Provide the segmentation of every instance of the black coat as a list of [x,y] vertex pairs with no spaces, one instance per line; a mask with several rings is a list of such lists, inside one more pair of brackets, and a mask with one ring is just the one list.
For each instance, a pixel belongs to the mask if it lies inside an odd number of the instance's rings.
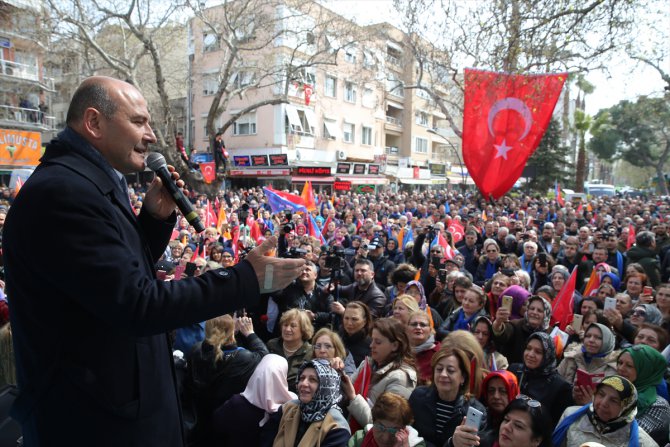
[[[231,269],[214,270],[197,277],[168,282],[155,279],[154,264],[164,251],[176,220],[175,214],[166,222],[156,221],[144,210],[136,218],[114,172],[98,152],[71,130],[67,130],[48,146],[39,166],[23,187],[7,216],[4,243],[8,295],[12,297],[11,317],[18,383],[26,411],[21,417],[25,447],[67,444],[71,446],[183,446],[182,423],[168,331],[255,304],[260,297],[257,279],[249,262],[243,262]],[[57,262],[34,262],[36,252],[59,253]],[[70,145],[61,141],[69,137]]]
[[525,366],[521,363],[514,363],[509,366],[508,370],[516,375],[519,383],[520,393],[528,396],[540,402],[543,408],[548,409],[554,427],[557,425],[560,418],[566,408],[574,404],[572,396],[572,385],[560,376],[556,370],[549,374],[528,373],[524,373]]
[[482,421],[480,427],[480,431],[486,430],[486,409],[480,402],[475,399],[466,400],[462,395],[459,395],[454,409],[454,413],[445,426],[441,435],[437,434],[435,429],[438,394],[435,386],[420,386],[415,389],[410,396],[409,402],[414,418],[414,422],[412,425],[425,440],[427,447],[440,447],[445,446],[447,442],[452,436],[457,426],[461,424],[467,413],[468,408],[472,406],[483,413]]

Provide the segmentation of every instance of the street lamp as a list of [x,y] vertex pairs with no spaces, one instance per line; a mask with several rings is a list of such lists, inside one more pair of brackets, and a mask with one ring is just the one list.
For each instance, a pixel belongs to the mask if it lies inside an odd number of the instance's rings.
[[462,180],[461,187],[463,191],[467,188],[466,183],[466,176],[463,163],[459,153],[457,149],[453,144],[447,137],[445,134],[441,133],[439,128],[429,128],[426,132],[436,135],[444,140],[452,150],[456,156],[460,167]]

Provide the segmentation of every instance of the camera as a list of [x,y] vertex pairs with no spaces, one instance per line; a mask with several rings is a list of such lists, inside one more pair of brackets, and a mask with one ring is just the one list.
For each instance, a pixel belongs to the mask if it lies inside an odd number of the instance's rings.
[[288,250],[281,256],[284,258],[302,258],[307,254],[307,250],[302,249],[294,247],[293,247]]
[[355,255],[355,250],[349,249],[345,249],[339,246],[333,246],[328,249],[327,254],[325,261],[325,267],[332,270],[340,270],[344,268],[345,261],[344,257],[348,255]]
[[284,215],[286,219],[286,223],[283,225],[282,230],[284,234],[288,234],[289,233],[295,229],[295,225],[292,220],[292,213],[288,210],[284,211]]

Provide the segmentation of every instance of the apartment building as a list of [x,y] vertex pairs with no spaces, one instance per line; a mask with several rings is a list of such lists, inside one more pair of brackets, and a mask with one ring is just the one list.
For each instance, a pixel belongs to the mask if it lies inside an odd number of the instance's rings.
[[44,40],[40,30],[40,2],[27,0],[0,1],[0,166],[3,176],[13,169],[35,167],[42,154],[42,142],[46,142],[53,135],[54,119],[51,113],[51,96],[54,91],[53,80],[45,76],[43,66],[45,50]]
[[[307,8],[283,3],[269,6],[276,21],[272,28],[275,33],[270,44],[256,50],[232,76],[230,89],[253,86],[227,99],[223,111],[214,124],[217,129],[253,104],[276,101],[239,116],[224,133],[224,140],[231,157],[230,179],[233,185],[271,184],[298,188],[308,179],[316,190],[348,190],[368,192],[380,187],[411,187],[446,186],[449,177],[450,153],[444,137],[428,131],[439,125],[444,116],[424,91],[404,88],[414,82],[416,75],[414,56],[407,50],[408,36],[388,24],[358,27],[316,3]],[[199,151],[206,150],[212,137],[207,131],[206,119],[220,84],[222,65],[229,50],[212,30],[211,21],[226,14],[219,6],[206,11],[209,22],[195,18],[188,24],[192,118],[189,141]],[[250,42],[262,40],[268,29],[245,29],[245,35]],[[259,82],[259,78],[270,79],[268,66],[274,68],[275,82]]]

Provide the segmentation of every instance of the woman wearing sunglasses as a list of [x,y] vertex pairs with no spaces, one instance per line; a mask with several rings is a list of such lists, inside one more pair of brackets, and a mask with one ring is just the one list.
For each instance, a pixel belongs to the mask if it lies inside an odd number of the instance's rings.
[[429,446],[445,446],[454,433],[456,427],[460,425],[470,406],[478,410],[483,414],[479,429],[484,429],[486,417],[486,408],[470,394],[471,362],[466,352],[458,348],[454,348],[447,342],[446,346],[433,356],[432,362],[433,372],[433,385],[418,387],[409,398],[409,403],[415,418],[414,426]]
[[627,447],[631,446],[648,447],[654,447],[658,445],[638,424],[635,418],[637,411],[637,392],[633,384],[627,379],[621,376],[616,375],[607,377],[597,385],[594,397],[591,403],[581,407],[574,406],[566,409],[552,436],[552,442],[555,447],[578,447],[588,442],[597,442],[608,447]]
[[424,311],[419,310],[410,315],[407,327],[407,332],[416,360],[416,364],[418,375],[418,385],[429,385],[432,381],[432,373],[431,360],[434,354],[440,350],[440,342],[435,342],[435,330],[431,328],[429,315]]
[[475,429],[464,424],[456,428],[451,444],[455,447],[468,447],[480,445],[490,445],[494,447],[551,447],[551,424],[540,403],[524,395],[520,395],[508,404],[503,412],[499,431],[495,440],[491,445],[480,437]]
[[425,447],[426,443],[418,434],[416,430],[410,425],[413,421],[412,411],[406,399],[394,393],[384,392],[377,400],[372,409],[373,423],[354,433],[348,444],[348,447]]

